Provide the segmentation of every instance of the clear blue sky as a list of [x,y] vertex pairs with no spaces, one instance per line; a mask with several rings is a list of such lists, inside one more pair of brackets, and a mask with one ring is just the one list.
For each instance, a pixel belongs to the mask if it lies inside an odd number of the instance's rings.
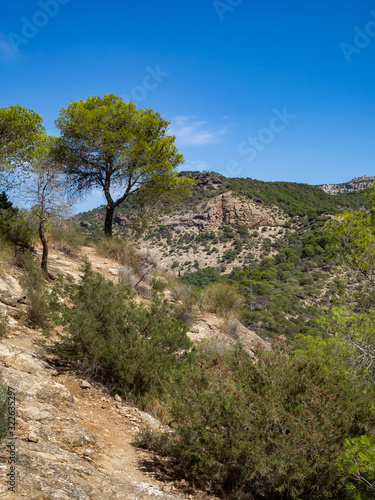
[[[267,181],[282,180],[313,184],[343,182],[359,175],[375,175],[375,5],[371,1],[321,0],[303,2],[299,0],[174,0],[102,1],[64,0],[14,1],[4,0],[0,30],[1,108],[18,103],[42,114],[48,133],[59,134],[53,124],[60,109],[71,101],[110,92],[132,100],[140,107],[151,107],[171,121],[171,132],[177,137],[176,144],[187,160],[182,169],[216,171],[228,176],[250,177]],[[104,202],[99,196],[92,196],[83,207],[91,208]]]

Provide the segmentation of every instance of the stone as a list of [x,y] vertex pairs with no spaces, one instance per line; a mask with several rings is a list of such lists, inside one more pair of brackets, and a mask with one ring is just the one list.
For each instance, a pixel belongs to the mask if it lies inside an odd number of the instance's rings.
[[114,398],[115,400],[116,401],[121,403],[122,401],[122,399],[117,393]]
[[63,430],[62,435],[63,438],[66,443],[73,447],[79,447],[96,444],[96,438],[94,434],[86,428],[80,424],[76,424],[73,428],[68,428],[70,429]]
[[81,380],[80,384],[80,388],[84,389],[88,389],[92,387],[92,385],[88,382],[84,380]]
[[39,439],[35,432],[32,431],[28,433],[27,437],[27,441],[31,442],[36,443],[40,440]]

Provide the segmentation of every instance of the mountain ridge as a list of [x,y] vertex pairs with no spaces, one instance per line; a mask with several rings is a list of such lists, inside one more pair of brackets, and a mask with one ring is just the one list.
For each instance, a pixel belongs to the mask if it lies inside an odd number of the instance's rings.
[[356,177],[351,180],[347,182],[336,184],[324,184],[316,186],[324,190],[326,193],[334,195],[342,193],[348,193],[348,192],[364,190],[369,189],[375,181],[375,176],[369,176],[363,175],[365,176]]

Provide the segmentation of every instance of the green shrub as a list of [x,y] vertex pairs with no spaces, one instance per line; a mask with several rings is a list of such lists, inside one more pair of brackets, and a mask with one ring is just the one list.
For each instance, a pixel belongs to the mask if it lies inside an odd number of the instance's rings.
[[25,210],[21,210],[16,212],[9,221],[9,237],[11,242],[16,245],[25,249],[30,249],[34,245],[37,240],[37,227],[35,219],[31,211]]
[[152,279],[152,289],[157,292],[164,292],[167,286],[167,282],[166,279],[160,276],[154,276]]
[[347,482],[346,487],[348,498],[353,498],[357,500],[363,500],[373,498],[375,490],[375,437],[364,435],[354,439],[346,441],[344,450],[340,456],[337,464],[339,473],[344,477],[350,477],[351,481]]
[[236,314],[244,306],[244,299],[238,292],[236,287],[225,283],[214,283],[204,289],[201,296],[203,307],[209,311],[225,316]]
[[5,336],[9,333],[9,319],[5,313],[0,312],[0,338],[1,338]]
[[337,461],[341,456],[346,440],[361,436],[365,428],[374,428],[375,416],[372,407],[373,391],[354,393],[345,378],[326,373],[318,363],[306,357],[290,356],[282,344],[276,344],[273,352],[257,351],[257,363],[253,362],[247,353],[237,349],[221,356],[217,354],[201,354],[196,362],[175,375],[167,409],[173,423],[173,432],[161,435],[150,432],[138,437],[141,444],[176,459],[183,473],[197,484],[211,488],[225,499],[273,499],[344,498],[344,493],[349,477],[338,470]]
[[0,237],[0,276],[5,277],[10,268],[15,261],[15,249],[11,242],[5,237]]
[[[197,286],[204,286],[216,281],[220,278],[220,271],[216,268],[210,267],[206,267],[191,273],[186,273],[179,278],[181,282],[192,285]],[[185,264],[191,264],[188,260]]]
[[85,264],[81,282],[66,289],[72,308],[61,305],[63,321],[66,333],[57,347],[57,351],[64,353],[65,357],[78,361],[88,374],[100,380],[112,389],[122,393],[146,406],[148,401],[159,394],[163,393],[165,384],[172,369],[184,361],[184,352],[192,346],[186,334],[187,326],[177,319],[179,310],[165,300],[155,297],[149,305],[139,304],[134,300],[134,295],[129,286],[121,282],[117,284],[105,279],[102,275],[93,272],[89,263]]
[[7,437],[9,428],[8,423],[8,389],[5,383],[0,381],[0,443]]
[[12,204],[9,200],[4,190],[0,195],[0,233],[3,238],[8,238],[10,229],[10,221],[18,211],[14,208]]

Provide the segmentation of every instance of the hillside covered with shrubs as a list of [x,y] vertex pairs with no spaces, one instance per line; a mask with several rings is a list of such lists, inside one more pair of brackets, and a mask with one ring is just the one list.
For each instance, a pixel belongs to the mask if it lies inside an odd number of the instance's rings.
[[[0,123],[11,140],[0,142],[1,169],[8,192],[10,179],[29,167],[30,182],[25,186],[30,207],[19,209],[11,203],[6,189],[0,198],[0,271],[6,276],[5,268],[13,268],[23,294],[0,318],[0,333],[6,337],[11,314],[25,327],[38,328],[49,342],[54,364],[63,364],[106,388],[108,393],[153,414],[160,422],[159,429],[147,429],[133,437],[136,445],[154,451],[153,468],[167,468],[190,484],[226,500],[296,499],[374,499],[375,485],[375,363],[375,189],[332,196],[317,187],[293,183],[265,183],[249,179],[228,179],[213,173],[179,175],[175,169],[182,159],[174,145],[174,137],[164,134],[169,123],[151,109],[141,110],[111,93],[68,104],[56,121],[62,137],[47,137],[37,114],[16,106],[0,110]],[[56,273],[48,255],[51,247],[78,257],[83,246],[119,266],[100,273],[85,260],[77,272]],[[100,185],[108,201],[103,209],[69,219],[64,209],[67,196],[88,192]],[[214,320],[217,325],[210,337],[191,341],[192,327]],[[8,437],[5,385],[0,388],[0,429],[2,438]],[[250,347],[242,333],[258,341]],[[99,221],[104,235],[98,236]]]

